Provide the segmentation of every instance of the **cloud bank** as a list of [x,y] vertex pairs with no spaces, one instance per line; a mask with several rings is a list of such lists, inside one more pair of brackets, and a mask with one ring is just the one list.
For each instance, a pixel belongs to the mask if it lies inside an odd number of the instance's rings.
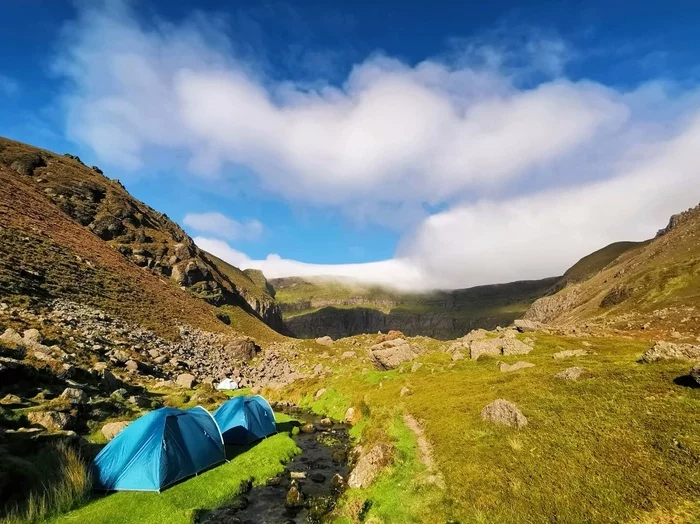
[[[395,259],[366,264],[315,265],[286,260],[274,255],[254,261],[222,242],[239,240],[262,226],[258,223],[241,224],[217,213],[189,214],[184,223],[206,236],[196,239],[203,247],[239,266],[263,269],[269,277],[319,274],[344,276],[411,287],[459,287],[560,274],[580,257],[613,241],[649,238],[671,215],[700,201],[700,100],[696,86],[682,89],[660,79],[627,91],[588,80],[573,80],[565,77],[565,45],[554,40],[533,41],[522,47],[528,67],[546,76],[533,86],[521,81],[522,65],[512,66],[512,54],[483,42],[462,48],[461,54],[409,64],[380,53],[354,65],[341,85],[270,78],[248,61],[235,57],[236,42],[202,14],[180,25],[160,22],[144,26],[120,3],[104,11],[86,7],[67,34],[56,71],[71,82],[65,97],[67,135],[91,147],[103,160],[127,168],[139,168],[151,149],[166,147],[187,154],[192,172],[210,176],[229,164],[243,165],[253,171],[265,190],[308,206],[330,207],[366,222],[405,228]],[[425,217],[423,205],[440,205],[448,210]]]

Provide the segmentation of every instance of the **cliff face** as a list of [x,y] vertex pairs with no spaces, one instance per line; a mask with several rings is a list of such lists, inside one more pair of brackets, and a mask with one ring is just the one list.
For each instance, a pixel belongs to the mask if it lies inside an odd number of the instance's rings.
[[172,220],[132,197],[118,181],[105,177],[99,168],[85,166],[78,157],[71,155],[58,155],[0,137],[0,165],[4,166],[20,180],[40,193],[70,218],[96,235],[135,265],[157,276],[171,279],[197,297],[217,306],[230,305],[244,308],[257,316],[275,329],[283,329],[281,314],[272,297],[265,288],[258,287],[245,273],[199,249],[188,235]]
[[493,328],[510,324],[516,318],[520,317],[534,300],[544,294],[559,278],[484,286],[461,290],[414,294],[379,288],[362,286],[324,279],[308,279],[290,278],[270,281],[276,290],[276,296],[282,310],[286,314],[285,323],[291,333],[301,338],[313,338],[327,335],[338,338],[365,333],[385,332],[392,329],[399,330],[409,336],[425,335],[440,339],[458,338],[475,328]]

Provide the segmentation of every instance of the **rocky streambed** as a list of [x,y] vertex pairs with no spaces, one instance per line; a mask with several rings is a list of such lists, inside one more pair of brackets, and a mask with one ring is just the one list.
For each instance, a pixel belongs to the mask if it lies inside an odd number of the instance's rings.
[[251,488],[244,494],[202,516],[199,521],[203,524],[314,524],[323,522],[325,517],[332,511],[338,498],[345,489],[348,472],[347,458],[350,447],[349,427],[301,410],[288,408],[284,411],[298,420],[288,423],[299,428],[291,433],[301,451],[288,465],[282,474],[267,480],[265,485]]

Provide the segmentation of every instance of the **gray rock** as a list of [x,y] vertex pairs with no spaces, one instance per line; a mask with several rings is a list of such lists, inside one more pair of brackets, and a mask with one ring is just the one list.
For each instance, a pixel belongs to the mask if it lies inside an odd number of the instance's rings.
[[497,399],[486,406],[482,409],[481,414],[482,419],[497,424],[512,427],[519,429],[527,425],[528,421],[518,407],[513,403],[503,399]]
[[319,344],[329,346],[333,344],[333,339],[329,336],[326,336],[318,338],[317,337],[316,342]]
[[341,359],[343,359],[354,358],[356,355],[355,351],[346,351],[341,355]]
[[358,418],[359,418],[359,412],[353,407],[349,407],[346,411],[344,417],[345,422],[352,424],[356,423]]
[[33,329],[28,329],[23,332],[23,340],[25,344],[29,345],[33,345],[42,344],[43,338],[40,332],[36,329],[32,328]]
[[320,388],[315,394],[315,400],[317,400],[321,398],[326,392],[326,389],[324,388]]
[[411,372],[414,373],[418,371],[423,365],[421,362],[414,362],[411,368]]
[[392,447],[388,444],[384,443],[374,445],[369,451],[360,450],[360,456],[348,479],[348,486],[355,489],[369,487],[385,466],[391,461],[393,453]]
[[501,355],[502,343],[502,339],[498,338],[493,338],[489,339],[475,340],[470,345],[470,359],[477,360],[480,356],[485,355],[494,356]]
[[515,338],[511,338],[505,337],[502,341],[502,353],[504,356],[513,355],[520,355],[527,354],[533,349],[531,345],[526,344]]
[[177,376],[176,383],[180,386],[187,389],[192,389],[196,382],[194,375],[188,373],[184,373]]
[[303,506],[305,497],[298,483],[294,480],[293,480],[285,498],[285,507],[292,509],[299,508]]
[[557,352],[552,355],[554,359],[563,359],[573,357],[585,356],[589,354],[586,350],[577,349],[573,350],[565,350]]
[[584,376],[588,374],[588,372],[585,368],[579,367],[570,367],[556,374],[554,377],[558,379],[564,380],[575,381]]
[[127,371],[132,372],[134,373],[139,371],[139,364],[136,360],[130,359],[125,363],[125,367]]
[[36,424],[42,426],[48,430],[53,431],[69,429],[73,422],[73,417],[65,413],[53,411],[32,411],[27,414],[27,418],[32,424]]
[[225,346],[224,351],[229,354],[235,359],[245,360],[249,360],[255,357],[260,350],[260,348],[252,339],[242,338],[230,342]]
[[694,365],[689,374],[692,379],[694,379],[697,384],[700,385],[700,362],[699,362]]
[[700,360],[700,345],[683,344],[679,344],[662,341],[658,341],[651,348],[644,353],[642,360],[649,363],[661,360]]
[[65,389],[60,396],[61,399],[69,402],[72,404],[84,404],[88,402],[89,398],[87,394],[83,390],[76,388],[69,387]]
[[516,319],[514,322],[515,328],[522,333],[527,332],[531,332],[536,331],[542,329],[543,325],[539,322],[534,320],[522,319]]
[[523,361],[519,361],[513,364],[508,364],[504,362],[499,362],[499,368],[501,372],[511,372],[527,368],[535,367],[535,364]]
[[412,393],[410,389],[407,387],[403,387],[400,391],[400,396],[403,397],[411,394]]
[[18,332],[11,328],[7,328],[1,336],[0,334],[0,342],[6,345],[13,347],[23,343],[23,339]]
[[128,426],[130,422],[126,421],[120,421],[116,422],[112,422],[104,425],[101,430],[102,433],[107,440],[111,440],[119,434],[122,430]]
[[413,350],[410,345],[405,339],[399,338],[382,342],[371,347],[370,352],[370,359],[377,370],[389,370],[394,369],[402,363],[413,360],[417,355]]

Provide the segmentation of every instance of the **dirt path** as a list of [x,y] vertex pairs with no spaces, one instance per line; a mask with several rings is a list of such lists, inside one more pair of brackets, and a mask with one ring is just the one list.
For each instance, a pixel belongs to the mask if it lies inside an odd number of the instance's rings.
[[444,488],[444,480],[441,473],[436,469],[433,453],[432,445],[424,435],[422,426],[414,417],[409,414],[405,414],[403,418],[406,425],[416,436],[419,452],[420,461],[426,466],[429,474],[427,481],[435,484]]

